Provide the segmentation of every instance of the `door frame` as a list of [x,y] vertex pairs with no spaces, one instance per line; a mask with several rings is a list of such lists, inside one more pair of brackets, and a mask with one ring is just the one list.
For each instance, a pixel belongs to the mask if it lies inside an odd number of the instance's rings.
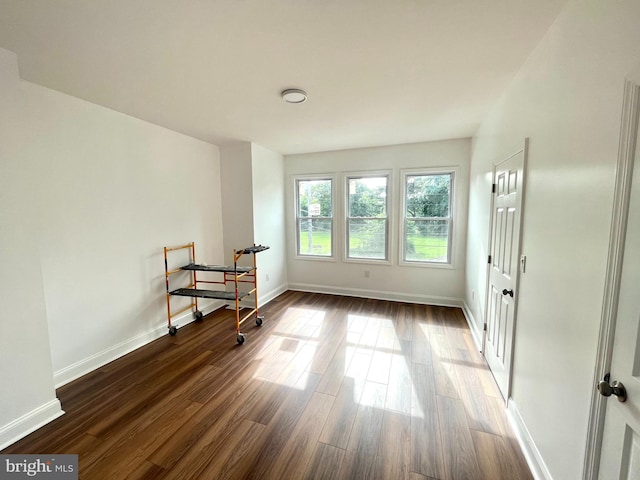
[[640,107],[640,77],[636,79],[626,79],[624,89],[620,134],[614,191],[614,195],[605,281],[603,303],[593,379],[593,384],[588,424],[586,448],[583,469],[583,480],[597,480],[601,454],[605,418],[606,398],[599,394],[595,386],[610,371],[613,352],[623,258],[631,191],[633,168],[638,134]]
[[[481,352],[486,359],[486,344],[487,330],[490,296],[490,282],[491,264],[488,260],[488,256],[491,254],[494,240],[494,219],[495,194],[496,172],[498,167],[515,156],[521,153],[523,154],[522,177],[522,188],[519,194],[519,203],[520,213],[518,229],[517,248],[518,259],[520,259],[522,252],[521,246],[522,242],[522,229],[524,214],[524,207],[525,203],[524,199],[526,187],[526,175],[528,159],[529,139],[525,138],[519,147],[513,149],[511,153],[498,162],[493,164],[492,171],[492,187],[490,204],[489,219],[488,247],[486,273],[485,277],[485,303],[483,311],[484,320],[482,338]],[[510,355],[507,378],[507,383],[504,400],[507,404],[511,394],[511,390],[515,339],[516,330],[519,290],[519,283],[521,271],[519,263],[516,272],[514,290],[514,312],[512,333],[510,341]]]

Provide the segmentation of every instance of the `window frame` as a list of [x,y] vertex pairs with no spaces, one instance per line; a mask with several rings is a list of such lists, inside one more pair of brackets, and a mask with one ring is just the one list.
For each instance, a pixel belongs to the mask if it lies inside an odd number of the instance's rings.
[[[459,168],[455,167],[433,167],[428,168],[403,169],[400,176],[401,190],[400,215],[399,213],[400,227],[398,230],[399,238],[399,265],[406,266],[412,266],[426,268],[440,268],[451,269],[455,268],[454,260],[455,256],[455,220],[457,216],[456,203],[456,180],[459,176]],[[420,220],[448,220],[447,253],[447,260],[442,262],[423,260],[406,260],[406,241],[407,221],[413,217],[407,217],[406,213],[407,203],[407,178],[413,176],[436,176],[439,175],[450,175],[451,179],[449,193],[449,213],[447,217],[416,217]]]
[[[348,172],[343,174],[342,186],[344,190],[343,199],[343,222],[344,234],[342,235],[344,243],[343,254],[343,261],[357,263],[391,264],[391,238],[392,206],[392,170],[382,170],[380,171],[366,171]],[[374,178],[380,177],[386,177],[386,199],[384,225],[385,237],[384,258],[353,257],[349,255],[349,249],[350,241],[349,232],[350,220],[361,219],[371,219],[375,220],[380,217],[351,217],[349,214],[350,207],[349,196],[349,180],[353,179]]]
[[[293,181],[294,197],[294,231],[293,235],[295,244],[294,253],[295,259],[323,261],[335,261],[336,243],[336,224],[335,220],[336,216],[336,178],[335,174],[313,174],[309,175],[295,175],[292,177]],[[299,198],[299,183],[306,181],[319,181],[325,180],[330,182],[331,188],[331,217],[311,216],[303,217],[299,216],[300,211]],[[330,221],[331,228],[330,237],[331,244],[330,255],[308,254],[300,252],[300,220],[314,219],[326,219]]]

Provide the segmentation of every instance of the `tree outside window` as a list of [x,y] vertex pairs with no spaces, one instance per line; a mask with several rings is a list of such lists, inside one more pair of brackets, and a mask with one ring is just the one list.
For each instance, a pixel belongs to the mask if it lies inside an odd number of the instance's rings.
[[322,256],[327,257],[332,256],[333,218],[332,179],[297,179],[296,184],[297,214],[297,254],[303,256]]
[[403,260],[407,262],[421,262],[450,263],[451,226],[452,222],[451,207],[453,184],[453,172],[432,174],[406,174],[404,185],[405,200],[404,207],[404,236]]
[[386,260],[388,256],[388,220],[387,213],[388,191],[388,177],[386,176],[347,177],[347,196],[348,200],[347,213],[347,257],[354,259],[369,259]]

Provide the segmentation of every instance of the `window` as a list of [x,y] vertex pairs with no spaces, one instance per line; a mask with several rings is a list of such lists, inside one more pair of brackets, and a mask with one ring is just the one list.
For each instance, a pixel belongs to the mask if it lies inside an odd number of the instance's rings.
[[332,178],[315,178],[313,179],[296,179],[296,221],[297,253],[301,256],[312,256],[329,257],[333,255],[333,205]]
[[452,204],[452,199],[454,172],[440,172],[436,173],[404,173],[403,242],[403,261],[408,262],[433,263],[451,263]]
[[347,216],[346,220],[347,226],[347,257],[351,259],[367,259],[388,260],[388,220],[387,216],[388,188],[388,176],[347,176]]

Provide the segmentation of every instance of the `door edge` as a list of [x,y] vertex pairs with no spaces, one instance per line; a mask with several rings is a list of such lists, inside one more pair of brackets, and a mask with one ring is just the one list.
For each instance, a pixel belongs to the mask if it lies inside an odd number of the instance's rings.
[[591,397],[582,480],[597,480],[600,462],[605,415],[606,399],[599,394],[595,386],[610,369],[612,356],[623,256],[633,169],[638,133],[640,106],[640,81],[626,79],[624,89],[620,133],[609,241],[606,272],[601,319],[593,377],[593,385]]

